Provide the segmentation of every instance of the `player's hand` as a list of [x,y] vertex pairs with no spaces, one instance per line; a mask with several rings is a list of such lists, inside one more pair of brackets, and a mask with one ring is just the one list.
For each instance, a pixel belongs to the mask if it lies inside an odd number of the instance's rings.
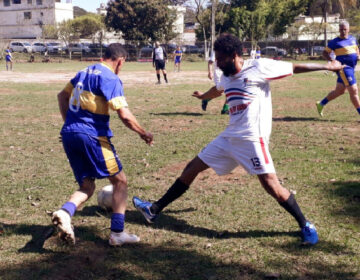
[[213,75],[212,72],[210,72],[208,73],[208,77],[211,81],[213,79]]
[[331,71],[335,71],[335,72],[340,70],[344,68],[347,65],[342,65],[339,61],[335,60],[332,60],[334,61],[330,61],[332,62],[328,64],[328,70]]
[[200,97],[204,94],[202,92],[196,91],[194,92],[193,92],[192,96],[197,98],[200,99],[202,98]]
[[140,134],[141,139],[143,139],[146,143],[147,144],[151,146],[153,145],[153,135],[151,133],[145,132],[145,134],[141,135]]

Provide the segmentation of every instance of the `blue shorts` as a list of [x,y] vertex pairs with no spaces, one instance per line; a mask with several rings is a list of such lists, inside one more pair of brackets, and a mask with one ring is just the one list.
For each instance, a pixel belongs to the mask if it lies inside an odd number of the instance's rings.
[[119,160],[114,147],[111,142],[109,137],[105,136],[94,136],[83,133],[63,133],[62,138],[63,146],[73,171],[75,178],[80,186],[83,182],[84,178],[89,178],[93,179],[97,178],[100,179],[115,175],[122,171],[122,166],[120,160]]
[[181,61],[181,57],[175,57],[175,64],[179,64]]
[[338,78],[336,82],[344,84],[346,86],[352,86],[352,85],[357,83],[355,75],[355,71],[353,67],[346,67],[338,72],[337,73]]

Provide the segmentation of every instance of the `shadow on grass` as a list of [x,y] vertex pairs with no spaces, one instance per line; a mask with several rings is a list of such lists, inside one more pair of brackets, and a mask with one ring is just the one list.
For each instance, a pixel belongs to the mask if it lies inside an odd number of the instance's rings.
[[327,122],[335,122],[335,120],[322,119],[318,118],[308,117],[292,117],[286,116],[288,117],[278,118],[274,117],[273,120],[273,121],[288,122],[306,121],[310,121]]
[[178,115],[187,116],[202,116],[204,115],[200,113],[188,112],[165,112],[167,113],[163,112],[165,113],[150,113],[150,115],[161,116],[174,116]]
[[[243,231],[234,232],[222,231],[221,232],[214,230],[202,227],[194,226],[189,224],[185,221],[180,219],[175,218],[167,214],[170,212],[164,211],[160,215],[155,223],[150,226],[156,229],[163,229],[171,231],[202,237],[223,239],[236,238],[258,238],[263,237],[286,236],[298,236],[300,232],[296,231],[289,232],[287,231],[265,231],[261,230]],[[145,219],[143,217],[138,211],[126,211],[126,222],[136,224],[142,224],[146,225]]]
[[[266,272],[258,271],[249,263],[244,264],[232,262],[229,264],[208,255],[203,255],[188,247],[173,241],[157,246],[141,243],[128,245],[124,245],[120,248],[111,248],[106,241],[98,236],[98,231],[92,227],[77,227],[76,232],[78,239],[76,246],[64,245],[57,245],[57,237],[51,237],[43,249],[39,248],[31,250],[23,250],[25,248],[29,249],[30,243],[34,244],[39,242],[29,242],[23,249],[19,249],[19,253],[32,253],[31,261],[27,260],[22,264],[18,259],[17,264],[3,263],[0,267],[0,275],[5,277],[0,279],[136,279],[142,280],[149,279],[247,279],[250,275],[255,277],[250,279],[264,279]],[[49,227],[39,225],[11,224],[0,224],[7,236],[11,234],[24,235],[31,235],[34,240],[39,238]],[[41,257],[33,253],[42,253]],[[49,246],[55,250],[47,249]]]
[[360,181],[338,181],[332,183],[333,187],[328,190],[330,192],[334,195],[346,199],[346,204],[342,208],[341,212],[334,213],[340,215],[344,215],[357,218],[357,222],[360,222]]

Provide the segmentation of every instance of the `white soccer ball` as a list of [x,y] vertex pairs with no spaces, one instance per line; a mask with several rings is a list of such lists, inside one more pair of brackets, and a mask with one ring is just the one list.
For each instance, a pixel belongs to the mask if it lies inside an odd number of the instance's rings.
[[98,205],[103,208],[107,210],[112,210],[112,199],[113,189],[113,185],[106,185],[98,192],[97,197]]

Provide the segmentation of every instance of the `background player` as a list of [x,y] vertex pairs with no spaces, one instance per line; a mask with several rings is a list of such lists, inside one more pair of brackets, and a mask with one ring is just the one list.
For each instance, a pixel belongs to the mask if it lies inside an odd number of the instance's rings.
[[230,122],[226,129],[214,140],[209,144],[186,166],[181,175],[162,197],[154,203],[146,202],[134,196],[133,200],[134,206],[142,213],[148,222],[152,222],[165,207],[185,193],[198,174],[210,167],[214,169],[218,175],[224,175],[229,173],[240,164],[251,174],[256,174],[263,188],[287,211],[295,218],[301,229],[302,243],[314,245],[319,241],[314,225],[307,220],[302,213],[293,195],[279,183],[268,147],[271,132],[272,112],[271,93],[268,81],[298,73],[320,70],[329,70],[336,71],[342,69],[340,63],[335,61],[331,64],[295,64],[268,59],[252,60],[242,60],[242,45],[239,39],[232,35],[222,35],[215,42],[214,47],[216,54],[217,65],[223,71],[223,75],[217,88],[212,88],[203,94],[197,91],[192,94],[199,99],[211,99],[219,96],[224,92],[230,106]]
[[[211,55],[208,61],[208,77],[209,79],[214,81],[216,87],[220,81],[221,75],[222,77],[222,72],[217,66],[216,60],[215,57],[215,52],[213,51],[212,50]],[[226,98],[225,99],[224,104],[222,110],[221,109],[221,114],[228,114],[229,106],[228,106]],[[209,101],[211,100],[202,100],[202,108],[205,112]]]
[[156,69],[156,75],[158,80],[157,84],[161,84],[160,77],[160,70],[162,71],[165,82],[168,83],[166,69],[165,71],[165,66],[167,59],[167,54],[165,50],[162,47],[159,42],[155,42],[155,47],[153,51],[153,67],[157,68]]
[[322,101],[316,103],[317,109],[320,116],[323,117],[323,110],[325,105],[332,100],[340,96],[345,93],[345,90],[348,90],[350,97],[351,102],[360,115],[360,102],[359,100],[357,83],[355,75],[355,69],[359,55],[359,50],[357,45],[356,40],[353,36],[349,35],[349,23],[346,21],[342,21],[339,25],[340,36],[330,41],[329,42],[327,47],[323,53],[324,58],[329,61],[333,61],[335,59],[329,55],[332,51],[335,53],[336,59],[342,64],[347,66],[337,73],[338,78],[337,83],[335,89],[328,94]]
[[182,57],[183,53],[180,47],[181,46],[177,46],[177,48],[174,53],[175,57],[174,55],[174,73],[177,69],[178,72],[180,72],[181,64]]
[[10,50],[8,49],[4,52],[6,52],[5,58],[6,64],[6,70],[8,71],[10,67],[10,71],[12,71],[13,67],[12,55]]
[[135,235],[124,232],[124,225],[127,195],[127,182],[126,177],[122,169],[122,165],[110,140],[113,135],[109,125],[110,116],[109,109],[115,110],[122,121],[127,127],[136,132],[148,145],[152,144],[153,136],[145,131],[138,123],[136,119],[129,109],[124,95],[122,83],[118,76],[126,57],[126,52],[121,45],[116,43],[108,46],[105,51],[102,63],[92,65],[79,72],[58,95],[59,108],[65,122],[61,131],[63,146],[75,176],[80,188],[71,195],[69,199],[61,208],[52,214],[52,221],[58,228],[65,239],[75,244],[75,236],[71,223],[71,219],[79,205],[83,204],[93,195],[95,188],[95,178],[108,178],[113,186],[111,226],[111,232],[109,242],[113,246],[136,242],[140,239]]

